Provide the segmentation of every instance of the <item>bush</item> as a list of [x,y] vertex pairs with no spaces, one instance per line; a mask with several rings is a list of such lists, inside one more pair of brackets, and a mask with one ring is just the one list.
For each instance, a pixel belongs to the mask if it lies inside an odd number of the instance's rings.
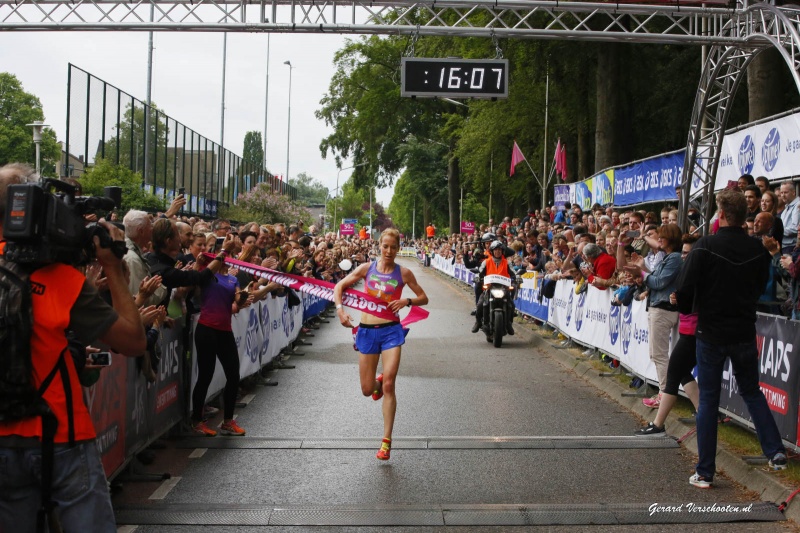
[[136,173],[125,167],[115,165],[104,159],[97,159],[96,163],[84,173],[80,180],[84,195],[100,196],[104,194],[103,188],[107,186],[118,186],[122,188],[122,204],[120,210],[123,214],[131,209],[137,209],[149,211],[163,211],[167,208],[165,200],[143,190],[143,180],[140,174]]
[[302,219],[307,225],[313,220],[309,211],[294,203],[287,196],[272,191],[271,187],[266,183],[260,183],[248,192],[239,196],[235,206],[221,208],[221,217],[242,222],[253,220],[262,223],[275,223],[279,222],[292,223]]

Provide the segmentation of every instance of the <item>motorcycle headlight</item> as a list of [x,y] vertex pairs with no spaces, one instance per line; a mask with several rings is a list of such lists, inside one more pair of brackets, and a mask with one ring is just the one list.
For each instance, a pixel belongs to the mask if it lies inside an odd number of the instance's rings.
[[495,298],[502,298],[505,296],[505,292],[501,289],[491,289],[491,295]]

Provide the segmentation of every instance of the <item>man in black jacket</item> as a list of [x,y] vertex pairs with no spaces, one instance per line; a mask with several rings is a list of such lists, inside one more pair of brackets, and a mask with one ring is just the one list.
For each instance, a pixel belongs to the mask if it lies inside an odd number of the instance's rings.
[[703,237],[695,245],[687,258],[678,280],[677,299],[681,313],[697,312],[697,364],[700,404],[697,415],[698,461],[695,474],[689,478],[690,484],[700,488],[710,488],[714,477],[717,436],[717,423],[723,371],[726,359],[730,359],[739,390],[754,423],[760,443],[772,470],[786,469],[787,460],[779,431],[759,384],[758,352],[756,345],[756,306],[759,296],[764,292],[769,273],[771,256],[758,240],[750,238],[742,227],[746,218],[747,207],[744,195],[739,190],[725,190],[716,195],[720,229],[716,235]]

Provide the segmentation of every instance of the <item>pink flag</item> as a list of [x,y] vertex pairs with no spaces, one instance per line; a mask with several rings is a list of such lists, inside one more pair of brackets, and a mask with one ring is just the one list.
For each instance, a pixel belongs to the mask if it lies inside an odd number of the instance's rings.
[[557,144],[554,157],[555,161],[555,171],[556,175],[561,176],[561,148],[560,139],[559,137]]
[[511,165],[510,170],[510,176],[513,176],[515,171],[515,166],[521,162],[525,161],[525,157],[518,146],[515,140],[512,151]]
[[561,148],[560,159],[560,165],[561,171],[562,181],[566,181],[567,177],[567,171],[566,148],[565,143]]

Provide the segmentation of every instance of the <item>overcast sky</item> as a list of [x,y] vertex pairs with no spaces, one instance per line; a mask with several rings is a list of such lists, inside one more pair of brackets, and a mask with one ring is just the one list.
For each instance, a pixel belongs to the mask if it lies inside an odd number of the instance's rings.
[[[53,127],[60,141],[65,140],[67,67],[71,63],[142,100],[146,97],[148,33],[141,32],[0,32],[0,70],[16,75],[26,91],[35,94],[42,102],[46,123]],[[314,116],[334,74],[333,55],[345,43],[345,36],[308,34],[272,34],[270,38],[267,149],[268,169],[275,174],[286,174],[286,164],[289,67],[283,64],[288,60],[292,62],[290,176],[306,172],[332,190],[336,186],[337,170],[333,157],[321,158],[319,142],[332,131]],[[163,32],[154,34],[152,99],[166,114],[214,141],[220,142],[223,33]],[[241,156],[245,132],[252,130],[263,132],[267,69],[267,34],[229,33],[227,47],[225,146]],[[393,191],[385,189],[377,191],[377,200],[387,208]],[[346,181],[352,170],[342,170],[339,186]]]

